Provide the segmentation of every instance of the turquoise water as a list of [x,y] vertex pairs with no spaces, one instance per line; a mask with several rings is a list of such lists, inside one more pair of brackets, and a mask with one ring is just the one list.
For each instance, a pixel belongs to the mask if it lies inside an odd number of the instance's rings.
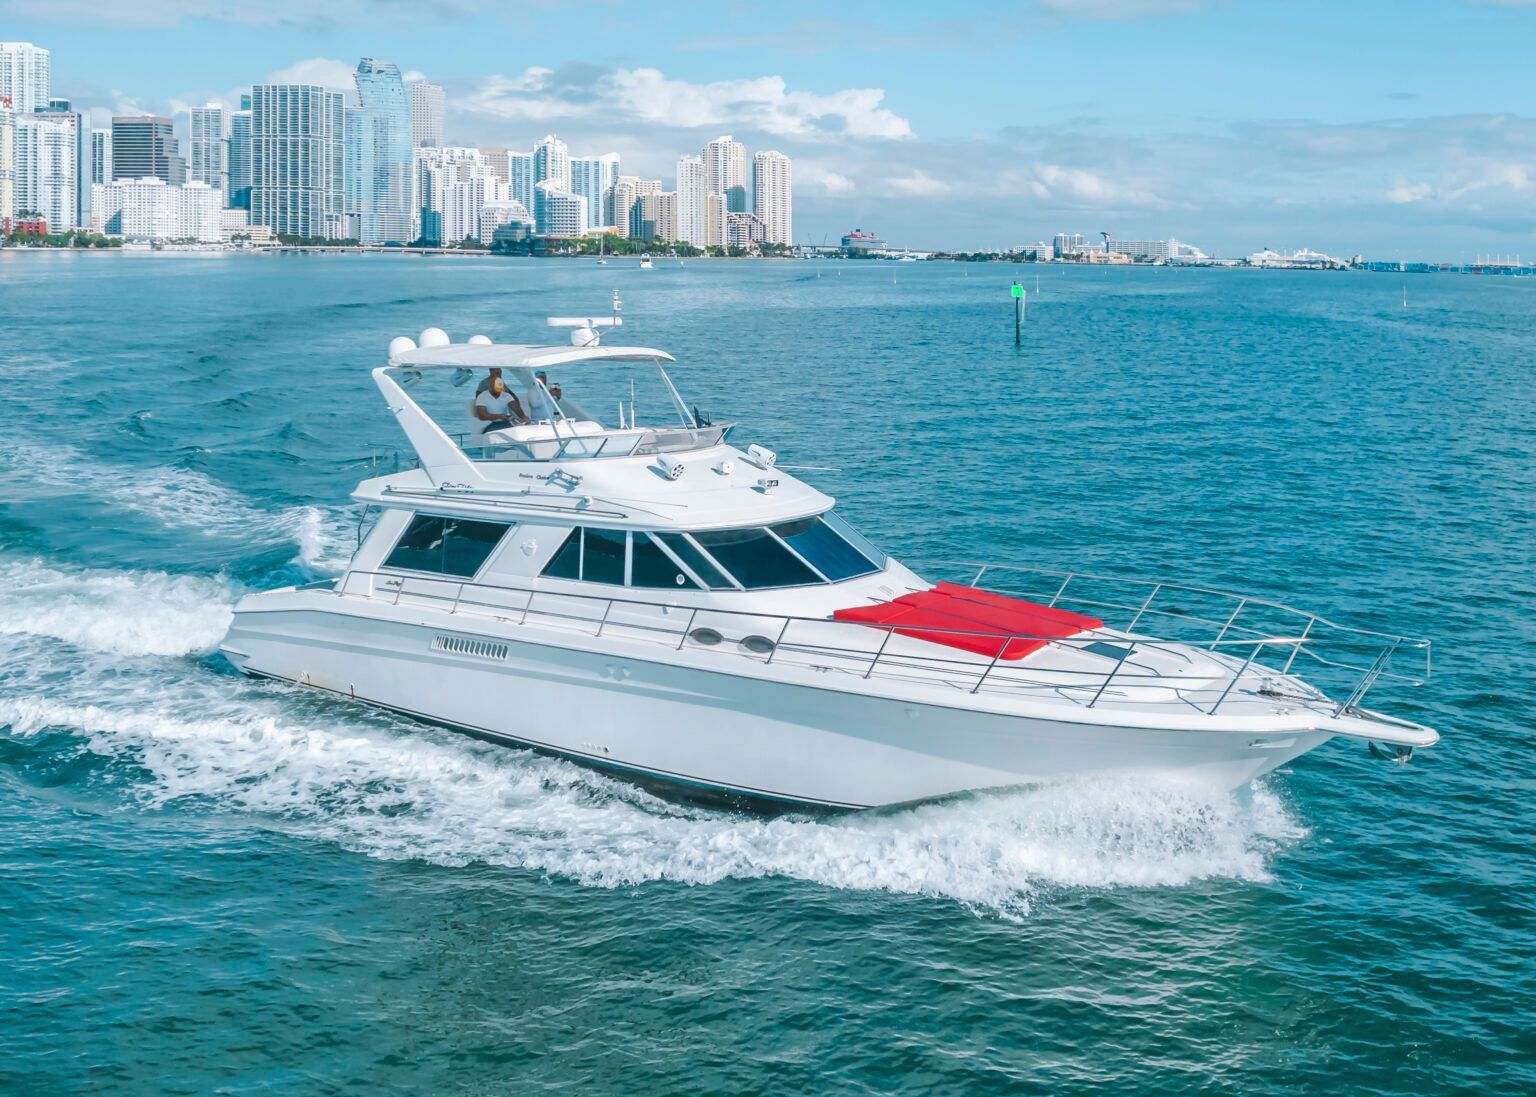
[[[1536,533],[1536,280],[1171,270],[1045,270],[1017,351],[1004,266],[665,262],[648,275],[618,264],[351,257],[0,255],[0,1011],[7,1021],[0,1090],[19,1093],[764,1092],[1512,1093],[1536,1089],[1536,917],[1531,752]],[[682,391],[792,462],[840,469],[807,475],[890,551],[915,560],[976,558],[1183,579],[1250,592],[1435,641],[1435,678],[1423,689],[1372,694],[1382,706],[1442,729],[1443,745],[1397,767],[1336,741],[1237,795],[1098,781],[832,820],[758,819],[678,807],[588,771],[234,675],[213,651],[240,592],[336,574],[356,536],[347,494],[394,429],[367,375],[390,337],[436,324],[460,337],[537,338],[545,315],[602,309],[616,286],[625,298],[625,339],[672,349]]]

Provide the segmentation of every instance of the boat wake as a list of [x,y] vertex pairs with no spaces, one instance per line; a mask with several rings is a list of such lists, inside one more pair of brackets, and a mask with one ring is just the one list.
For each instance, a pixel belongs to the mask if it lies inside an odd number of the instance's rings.
[[22,561],[0,569],[0,647],[11,670],[0,677],[0,734],[39,744],[45,731],[65,732],[116,772],[132,803],[145,810],[230,812],[262,825],[375,857],[457,865],[480,863],[545,873],[595,888],[782,877],[828,887],[944,898],[1006,918],[1020,918],[1051,889],[1177,886],[1208,879],[1265,880],[1273,853],[1303,833],[1274,793],[1260,786],[1244,797],[1197,787],[1100,780],[972,796],[908,809],[822,819],[764,819],[679,807],[574,764],[483,744],[317,694],[220,675],[196,657],[216,645],[238,591],[222,581],[144,572],[78,571]]

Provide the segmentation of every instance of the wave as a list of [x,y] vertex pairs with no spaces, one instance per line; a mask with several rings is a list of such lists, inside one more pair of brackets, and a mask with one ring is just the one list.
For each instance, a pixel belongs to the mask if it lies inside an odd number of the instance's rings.
[[182,675],[116,682],[112,699],[94,698],[74,686],[0,699],[0,720],[20,736],[64,728],[84,737],[92,751],[120,759],[143,774],[136,793],[147,807],[196,806],[254,814],[274,827],[377,857],[456,865],[482,863],[555,875],[597,888],[663,882],[704,886],[724,880],[781,877],[829,887],[945,898],[1004,918],[1019,919],[1049,889],[1175,886],[1212,878],[1266,880],[1270,856],[1303,833],[1273,792],[1259,785],[1248,795],[1139,781],[1093,780],[980,795],[901,810],[814,820],[792,817],[765,819],[680,807],[571,763],[484,744],[281,686],[217,679],[191,666]]
[[293,542],[298,548],[297,562],[308,571],[320,574],[338,574],[350,559],[355,543],[348,517],[339,511],[305,505],[273,511],[259,508],[246,497],[197,470],[178,467],[130,468],[108,465],[67,444],[43,445],[26,442],[0,443],[0,462],[50,487],[71,489],[108,506],[142,515],[166,529],[192,531],[205,537],[239,544]]
[[228,627],[240,590],[227,580],[165,573],[83,569],[49,565],[37,560],[0,561],[0,635],[50,638],[87,650],[126,656],[178,656],[213,651]]

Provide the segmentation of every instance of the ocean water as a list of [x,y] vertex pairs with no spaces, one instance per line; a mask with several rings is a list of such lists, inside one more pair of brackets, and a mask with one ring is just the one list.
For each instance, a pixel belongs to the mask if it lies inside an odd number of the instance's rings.
[[[0,1016],[6,1019],[0,1090],[18,1093],[1189,1093],[1511,1093],[1536,1091],[1536,870],[1532,754],[1536,589],[1536,280],[1070,268],[1022,272],[1031,293],[1023,348],[1014,348],[1008,266],[663,262],[646,275],[626,264],[372,257],[0,254]],[[240,593],[338,573],[357,536],[348,494],[394,429],[368,377],[389,338],[431,325],[508,340],[538,338],[545,315],[602,310],[615,287],[624,295],[625,339],[673,350],[684,394],[794,463],[836,468],[807,476],[888,549],[911,560],[980,559],[1192,581],[1294,602],[1352,624],[1432,638],[1436,673],[1423,689],[1378,689],[1373,702],[1441,729],[1445,741],[1401,767],[1336,741],[1236,795],[1149,784],[1084,781],[831,820],[763,819],[676,806],[570,764],[491,746],[231,672],[214,650]]]

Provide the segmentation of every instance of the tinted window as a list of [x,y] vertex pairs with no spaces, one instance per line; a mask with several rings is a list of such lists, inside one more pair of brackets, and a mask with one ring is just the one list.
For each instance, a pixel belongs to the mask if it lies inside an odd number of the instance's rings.
[[815,584],[821,581],[817,575],[764,529],[751,529],[701,532],[693,534],[694,539],[704,548],[747,589]]
[[823,521],[870,560],[874,562],[881,569],[886,565],[887,557],[881,550],[834,512],[827,512],[821,516]]
[[625,560],[628,537],[624,531],[588,528],[584,532],[582,579],[588,582],[623,585],[625,581]]
[[631,585],[635,587],[660,588],[697,588],[697,584],[645,533],[634,533],[632,542]]
[[730,580],[713,565],[695,545],[684,536],[676,533],[659,533],[654,535],[661,541],[711,589],[734,589]]
[[880,569],[818,516],[773,526],[773,531],[794,549],[803,558],[833,582],[874,572]]
[[444,574],[467,578],[476,574],[510,527],[506,524],[421,515],[416,515],[412,520],[384,563],[385,567]]
[[561,547],[542,572],[544,576],[575,580],[580,579],[581,547],[581,530],[575,527],[570,533]]

